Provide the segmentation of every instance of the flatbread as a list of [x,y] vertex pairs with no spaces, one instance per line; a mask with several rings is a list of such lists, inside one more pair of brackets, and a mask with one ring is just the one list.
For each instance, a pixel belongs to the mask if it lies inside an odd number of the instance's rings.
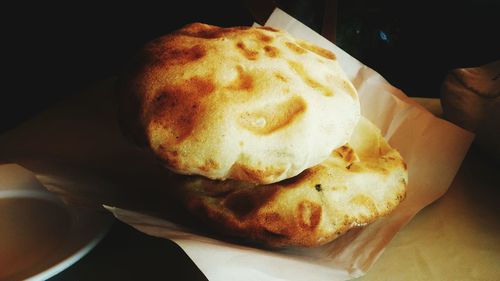
[[355,89],[342,70],[333,53],[311,44],[294,38],[284,32],[268,27],[255,28],[249,27],[222,28],[199,23],[195,23],[151,42],[142,49],[121,79],[118,88],[120,96],[120,121],[124,132],[142,146],[148,147],[162,160],[166,167],[177,173],[192,175],[200,175],[213,179],[232,179],[262,184],[268,184],[292,177],[326,159],[332,150],[346,144],[360,116],[359,100]]
[[189,211],[215,230],[226,235],[239,237],[273,246],[318,246],[329,242],[354,227],[366,224],[389,213],[403,200],[408,179],[406,166],[400,154],[385,141],[378,128],[363,117],[358,124],[348,144],[333,151],[328,159],[320,164],[306,170],[297,176],[277,183],[266,185],[257,185],[236,181],[215,181],[200,177],[177,176],[174,184],[177,188],[177,196]]

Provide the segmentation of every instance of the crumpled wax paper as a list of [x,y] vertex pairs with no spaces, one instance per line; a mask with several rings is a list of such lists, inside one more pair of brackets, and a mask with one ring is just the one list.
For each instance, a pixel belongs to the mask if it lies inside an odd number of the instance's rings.
[[329,244],[315,248],[264,249],[221,239],[190,223],[190,218],[168,196],[168,179],[162,167],[150,156],[124,140],[117,127],[115,101],[112,78],[54,107],[12,131],[0,137],[0,163],[17,163],[31,170],[48,189],[63,196],[67,202],[88,206],[103,204],[119,219],[147,234],[173,240],[188,254],[209,280],[345,280],[363,275],[374,263],[394,236],[418,211],[444,194],[450,185],[473,139],[473,134],[434,116],[387,82],[383,77],[301,23],[277,8],[265,25],[283,29],[296,37],[310,41],[334,52],[338,60],[358,91],[362,108],[362,114],[378,126],[393,147],[397,148],[403,156],[408,166],[409,178],[407,197],[393,213],[366,226],[354,229]]

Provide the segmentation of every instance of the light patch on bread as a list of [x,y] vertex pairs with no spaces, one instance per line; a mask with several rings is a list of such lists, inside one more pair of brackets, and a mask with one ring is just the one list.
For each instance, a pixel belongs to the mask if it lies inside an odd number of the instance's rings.
[[295,120],[300,118],[307,108],[307,105],[301,97],[296,96],[282,102],[265,106],[253,111],[245,111],[239,115],[238,124],[242,127],[256,135],[266,135],[274,132],[292,124]]

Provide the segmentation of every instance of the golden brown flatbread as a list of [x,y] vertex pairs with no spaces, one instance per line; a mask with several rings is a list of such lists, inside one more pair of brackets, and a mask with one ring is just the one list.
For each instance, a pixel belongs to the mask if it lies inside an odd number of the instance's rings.
[[399,153],[388,145],[377,128],[363,117],[358,124],[348,144],[332,152],[329,158],[320,164],[306,170],[297,176],[277,183],[266,185],[255,185],[238,181],[215,181],[200,177],[177,176],[175,184],[178,188],[177,193],[182,203],[196,216],[218,231],[229,236],[237,236],[274,246],[316,246],[328,243],[351,228],[371,222],[378,217],[388,214],[404,199],[407,182],[407,172],[405,163]]
[[360,107],[356,91],[342,70],[333,53],[311,44],[294,38],[284,32],[268,27],[253,28],[249,27],[222,28],[199,23],[195,23],[151,42],[144,47],[119,83],[121,124],[125,132],[139,143],[149,148],[174,172],[189,175],[200,175],[213,179],[232,179],[262,184],[273,183],[296,175],[304,170],[325,160],[333,149],[346,144],[360,116]]

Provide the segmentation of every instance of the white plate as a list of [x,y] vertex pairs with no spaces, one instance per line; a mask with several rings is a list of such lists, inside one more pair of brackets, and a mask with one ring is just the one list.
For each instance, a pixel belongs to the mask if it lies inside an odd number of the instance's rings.
[[62,202],[60,198],[44,190],[29,188],[14,188],[10,189],[0,188],[0,280],[45,280],[60,272],[73,264],[90,251],[102,238],[106,233],[113,219],[106,211],[100,212],[93,210],[68,206]]

